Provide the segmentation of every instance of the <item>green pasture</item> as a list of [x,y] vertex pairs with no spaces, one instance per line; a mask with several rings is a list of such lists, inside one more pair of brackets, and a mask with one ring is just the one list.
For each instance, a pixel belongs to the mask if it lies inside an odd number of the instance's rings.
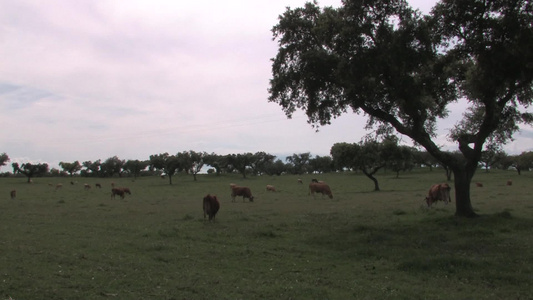
[[[473,206],[482,217],[471,219],[454,218],[454,205],[440,203],[428,210],[423,200],[431,184],[445,181],[444,171],[437,169],[431,172],[421,170],[400,174],[399,179],[391,172],[378,174],[381,192],[373,192],[373,183],[362,174],[334,174],[243,178],[238,175],[200,175],[195,183],[192,176],[174,176],[172,186],[159,177],[125,178],[34,178],[31,185],[23,178],[0,178],[0,299],[350,299],[533,299],[533,174],[525,172],[521,175],[511,171],[477,171],[474,182],[483,182],[481,189],[472,184],[471,193]],[[204,222],[201,199],[208,193],[217,194],[222,204],[215,222]],[[335,198],[309,196],[307,186],[313,176],[330,184]],[[229,183],[249,186],[256,198],[254,202],[231,201]],[[111,199],[111,183],[131,188],[132,194],[123,199]],[[279,192],[265,192],[266,184],[273,184]],[[11,200],[8,193],[13,189],[17,190],[17,199]],[[91,184],[93,188],[85,191],[83,183]],[[513,179],[513,186],[506,186],[507,179]],[[63,183],[62,189],[55,190],[56,183]],[[303,178],[304,185],[297,183],[297,178]],[[94,188],[99,182],[104,188]]]

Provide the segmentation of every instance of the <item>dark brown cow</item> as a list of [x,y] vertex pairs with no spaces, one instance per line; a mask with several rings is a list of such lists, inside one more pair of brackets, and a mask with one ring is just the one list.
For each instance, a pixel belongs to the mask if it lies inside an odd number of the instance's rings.
[[243,202],[245,201],[244,199],[247,198],[248,198],[250,202],[253,202],[254,197],[252,195],[250,188],[246,187],[241,187],[233,185],[231,187],[230,185],[232,192],[231,196],[232,198],[232,202],[235,202],[235,197],[237,196],[241,196],[243,197]]
[[483,187],[483,184],[479,182],[477,182],[475,183],[477,187]]
[[112,192],[111,197],[113,199],[115,199],[115,196],[118,195],[122,198],[120,199],[124,199],[125,195],[124,190],[120,188],[112,188]]
[[444,201],[445,204],[448,204],[448,202],[451,202],[450,192],[451,188],[447,183],[442,183],[440,184],[434,184],[430,189],[425,199],[427,203],[428,207],[431,207],[433,203],[434,203],[440,200],[440,201]]
[[512,180],[507,180],[507,184],[506,182],[507,186],[512,186]]
[[125,187],[121,187],[120,190],[121,188],[124,192],[125,193],[131,195],[131,192],[129,188]]
[[10,195],[11,199],[15,199],[16,197],[16,192],[17,194],[16,190],[11,190]]
[[321,193],[322,195],[326,195],[331,199],[333,198],[332,191],[331,193],[331,188],[325,183],[324,183],[314,182],[314,181],[309,184],[309,194],[315,196],[315,193]]
[[203,203],[204,221],[206,217],[206,215],[209,216],[209,221],[215,221],[215,217],[220,208],[220,204],[216,196],[217,195],[213,195],[207,194],[203,199]]
[[95,186],[97,188],[101,188],[101,184],[100,183],[96,183]]

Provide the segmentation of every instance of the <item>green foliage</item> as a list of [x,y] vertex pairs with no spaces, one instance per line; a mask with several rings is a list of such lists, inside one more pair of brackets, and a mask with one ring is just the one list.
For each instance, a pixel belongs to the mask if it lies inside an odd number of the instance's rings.
[[[457,216],[475,217],[469,194],[470,182],[476,171],[485,142],[489,139],[499,143],[506,143],[518,129],[520,123],[532,124],[533,116],[525,109],[533,102],[533,56],[532,4],[528,0],[508,1],[490,0],[442,1],[437,4],[430,15],[424,16],[412,10],[404,0],[377,0],[373,1],[344,1],[340,8],[320,8],[316,2],[308,3],[303,8],[287,9],[272,32],[280,47],[273,61],[269,101],[278,103],[289,117],[297,110],[304,110],[310,123],[317,125],[327,124],[334,118],[349,111],[368,115],[368,128],[384,125],[391,126],[399,133],[406,135],[453,171],[457,188],[456,196],[458,200]],[[442,150],[434,141],[437,121],[448,117],[448,105],[466,97],[470,106],[465,111],[462,119],[448,134],[458,145],[461,156],[460,160]]]
[[[448,299],[527,299],[532,297],[533,255],[530,250],[532,237],[531,172],[525,172],[520,176],[511,171],[480,172],[474,179],[485,184],[483,188],[473,188],[472,193],[482,216],[474,219],[453,218],[453,206],[440,203],[432,209],[425,208],[423,199],[431,183],[443,181],[442,171],[426,172],[415,170],[398,179],[393,172],[377,173],[383,188],[380,193],[370,193],[367,181],[362,174],[344,173],[321,174],[320,179],[329,183],[335,195],[334,200],[308,196],[307,185],[297,184],[297,177],[308,183],[314,175],[251,176],[245,180],[239,174],[201,175],[196,183],[184,174],[175,175],[175,185],[169,185],[159,177],[119,178],[83,178],[89,184],[101,183],[102,189],[84,190],[83,184],[63,184],[63,188],[56,190],[54,186],[66,178],[36,178],[31,186],[16,178],[0,178],[0,190],[5,197],[0,202],[1,236],[0,293],[4,299],[288,299],[442,299],[444,288]],[[201,200],[208,193],[217,194],[222,204],[216,222],[204,222]],[[228,186],[231,182],[251,187],[256,199],[253,203],[232,202]],[[133,190],[124,200],[110,198],[110,181]],[[264,190],[266,184],[274,184],[280,192],[270,194]],[[13,188],[19,192],[16,200],[8,199],[7,194]],[[505,186],[505,180],[513,179],[513,186]]]

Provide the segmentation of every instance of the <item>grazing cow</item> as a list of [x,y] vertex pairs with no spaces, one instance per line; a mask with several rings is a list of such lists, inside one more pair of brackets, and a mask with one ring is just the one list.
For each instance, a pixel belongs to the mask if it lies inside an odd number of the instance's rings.
[[16,190],[14,189],[15,190],[11,190],[10,195],[11,199],[15,199],[16,197]]
[[300,184],[304,184],[303,183],[302,179],[298,179],[298,183]]
[[477,182],[475,183],[477,187],[483,187],[483,184],[479,182]]
[[95,186],[97,188],[102,188],[100,183],[96,183]]
[[446,183],[443,183],[439,184],[434,184],[430,189],[425,199],[429,208],[432,204],[440,200],[440,201],[444,201],[445,204],[448,204],[448,202],[451,202],[450,193],[451,187]]
[[61,189],[63,186],[61,183],[58,183],[55,188],[55,190]]
[[89,190],[87,189],[91,189],[91,185],[87,184],[84,184],[84,189]]
[[324,196],[325,195],[329,196],[330,199],[334,198],[333,197],[330,187],[326,183],[318,182],[311,182],[309,185],[309,194],[315,196],[315,193],[320,193]]
[[130,195],[131,195],[131,193],[130,189],[126,187],[121,187],[123,188],[119,188],[121,189],[125,192],[123,193],[126,193]]
[[112,188],[112,192],[111,197],[113,199],[115,199],[115,196],[118,195],[122,198],[120,199],[124,199],[125,195],[125,194],[124,190],[123,190],[119,188]]
[[209,194],[203,198],[203,203],[204,221],[206,217],[206,215],[209,216],[209,221],[215,221],[215,217],[220,207],[220,204],[216,196],[217,195],[211,195]]
[[235,197],[238,196],[242,196],[243,198],[243,203],[245,198],[248,198],[250,202],[253,202],[254,197],[252,195],[250,188],[246,187],[241,187],[234,185],[232,187],[231,185],[232,195],[231,193],[232,201],[233,202],[235,202]]
[[512,186],[512,180],[507,180],[507,184],[506,182],[507,186]]
[[267,185],[266,187],[266,191],[269,191],[276,192],[276,188],[272,185]]

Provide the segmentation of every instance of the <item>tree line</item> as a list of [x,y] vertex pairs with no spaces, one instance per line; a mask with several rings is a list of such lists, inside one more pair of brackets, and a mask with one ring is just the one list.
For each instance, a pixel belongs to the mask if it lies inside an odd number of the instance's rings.
[[[409,171],[415,168],[426,167],[431,170],[436,167],[444,169],[447,180],[452,180],[452,173],[449,167],[440,162],[428,152],[417,148],[400,144],[397,137],[389,135],[379,139],[367,136],[357,143],[335,143],[331,148],[329,156],[312,156],[310,152],[292,154],[283,161],[274,155],[263,152],[220,155],[214,153],[198,152],[190,150],[171,154],[167,152],[151,155],[148,160],[125,160],[115,156],[103,160],[89,161],[59,162],[60,170],[54,168],[50,169],[47,163],[12,163],[13,173],[7,172],[3,176],[23,175],[30,182],[32,177],[49,176],[118,177],[126,176],[136,178],[143,175],[156,175],[168,178],[170,185],[175,174],[182,173],[192,175],[193,180],[197,181],[197,175],[207,166],[207,173],[216,175],[236,173],[241,174],[245,179],[247,175],[255,175],[310,174],[336,172],[361,172],[373,182],[375,191],[380,191],[379,182],[375,176],[381,169],[395,172],[397,177],[403,172]],[[488,147],[482,154],[480,166],[488,172],[491,169],[505,169],[514,168],[518,174],[533,167],[533,151],[525,152],[518,155],[509,155],[499,148]],[[5,152],[0,157],[0,167],[5,165],[11,160]],[[457,151],[448,153],[460,157],[461,153]]]

